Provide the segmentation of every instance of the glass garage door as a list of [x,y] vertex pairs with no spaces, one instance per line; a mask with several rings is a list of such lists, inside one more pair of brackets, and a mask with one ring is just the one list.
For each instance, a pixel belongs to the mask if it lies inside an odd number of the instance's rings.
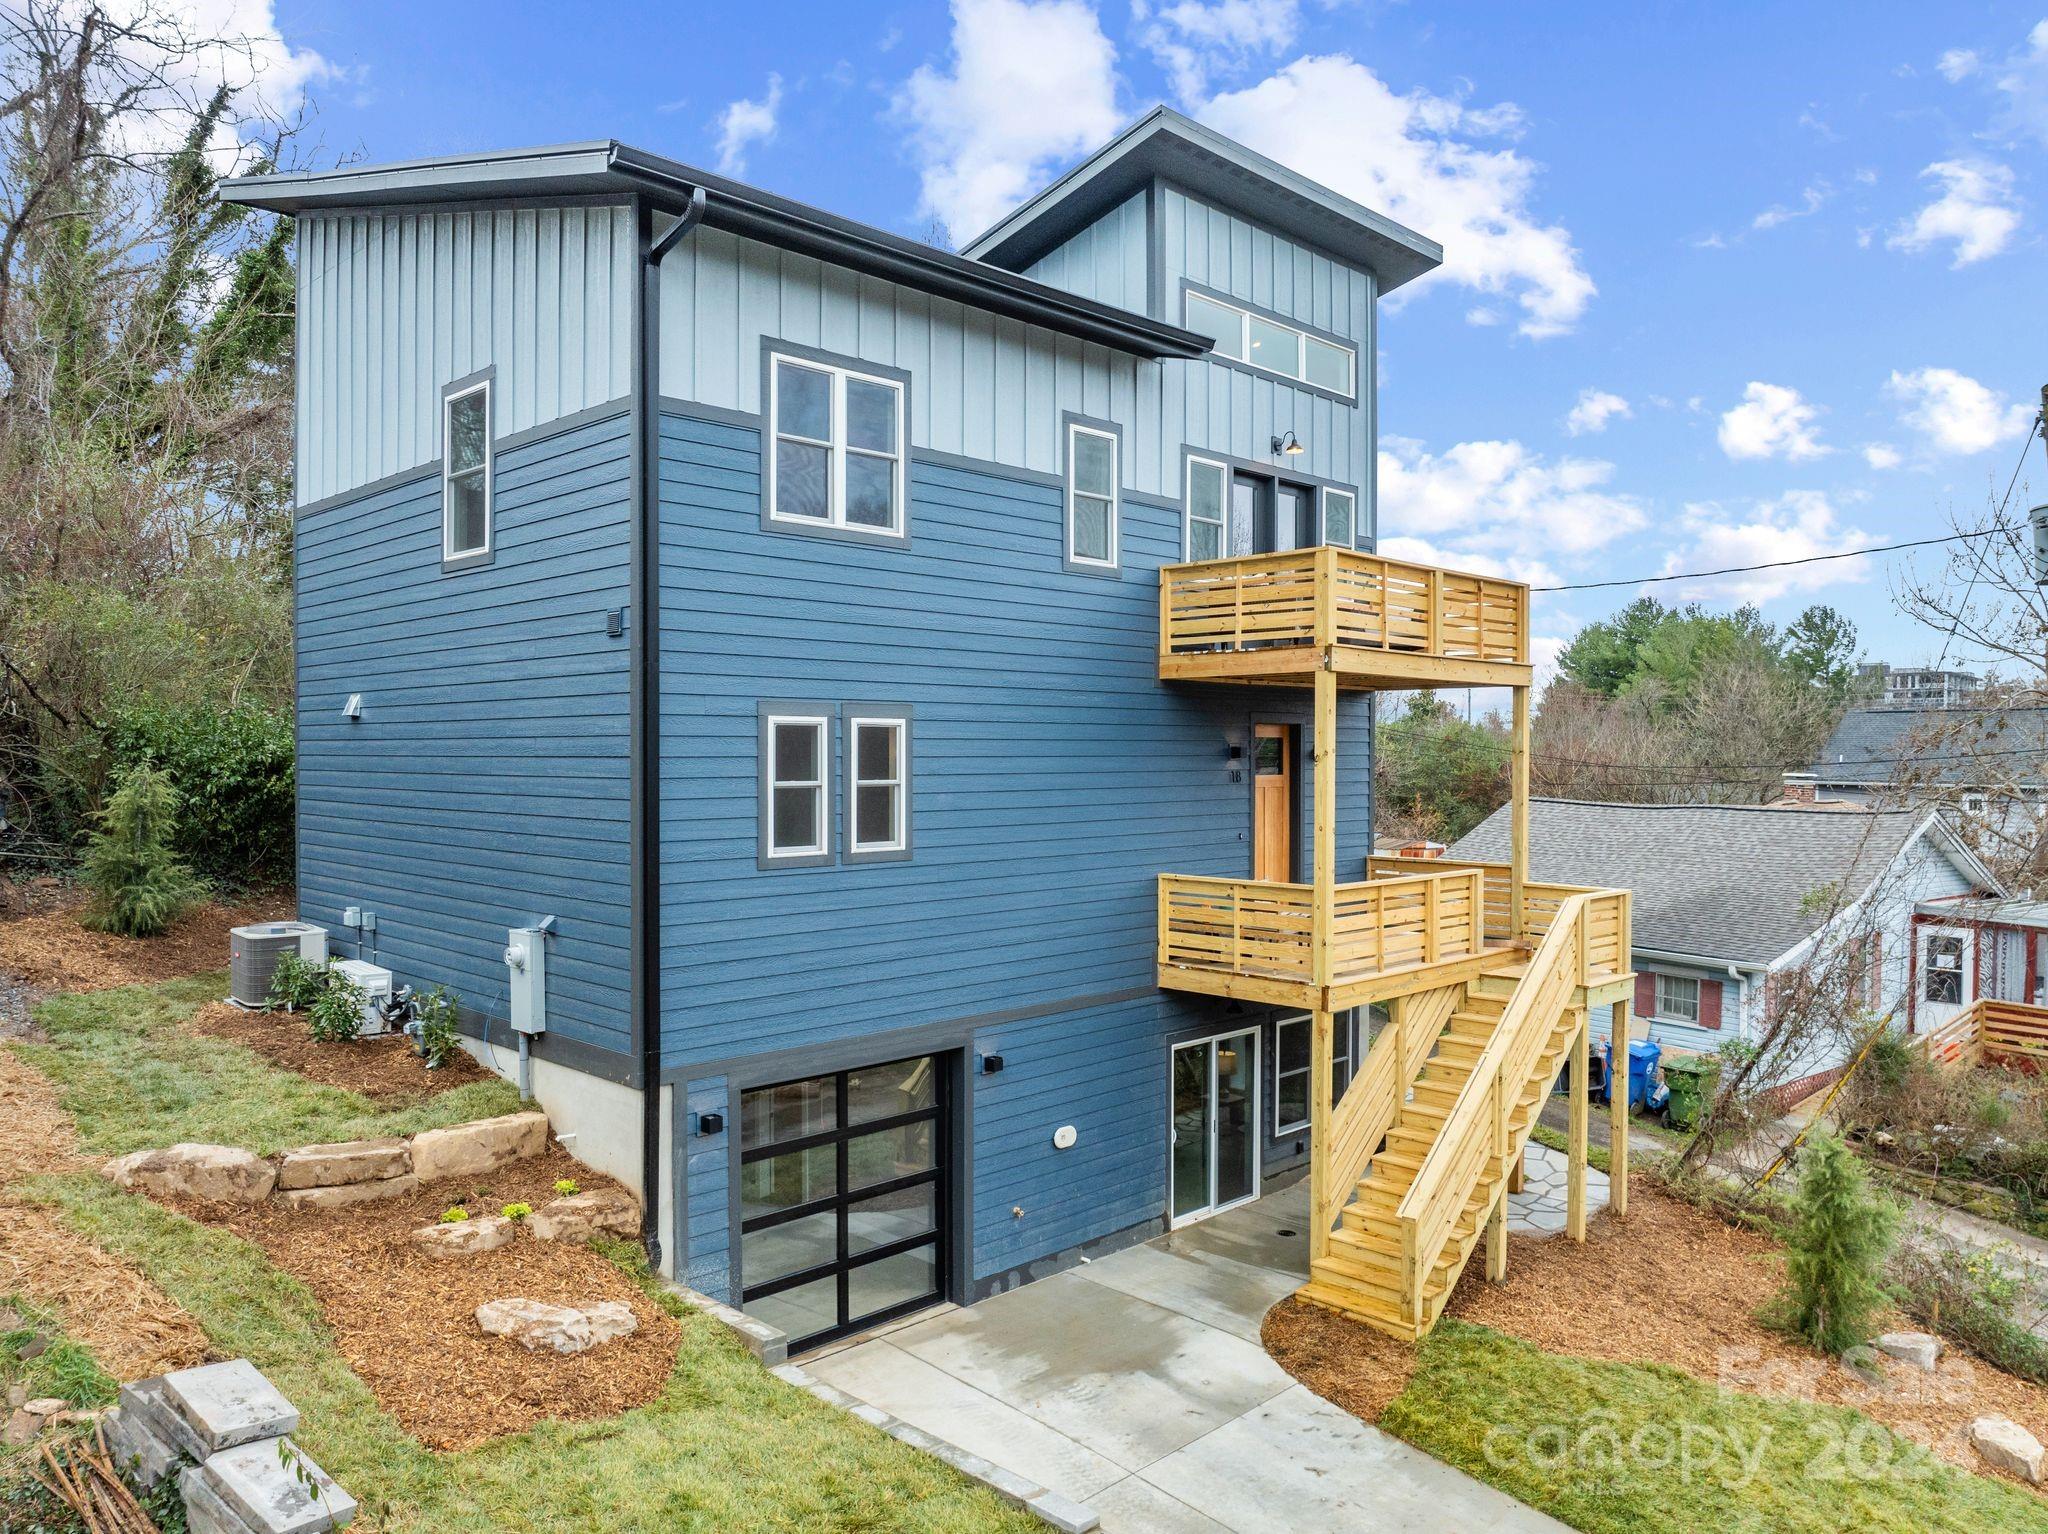
[[938,1056],[921,1057],[744,1091],[741,1102],[741,1275],[743,1310],[789,1333],[793,1351],[936,1302],[943,1297],[947,1207],[945,1074]]

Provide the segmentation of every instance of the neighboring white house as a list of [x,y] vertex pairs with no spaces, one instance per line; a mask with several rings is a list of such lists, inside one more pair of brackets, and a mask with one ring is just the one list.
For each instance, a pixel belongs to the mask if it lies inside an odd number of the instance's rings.
[[[1757,1040],[1786,987],[1817,956],[1821,965],[1845,964],[1852,1004],[1906,1027],[1915,978],[1949,955],[1942,927],[1914,919],[1925,903],[2005,892],[1939,813],[1921,809],[1830,815],[1792,808],[1694,805],[1644,805],[1537,799],[1530,804],[1530,866],[1538,881],[1632,889],[1637,1036],[1655,1038],[1669,1050],[1712,1051],[1729,1039]],[[1505,807],[1451,847],[1449,860],[1505,861],[1510,837]],[[1773,1073],[1781,1084],[1792,1084],[1841,1064],[1842,1050],[1832,1040]],[[1596,1011],[1594,1033],[1604,1038],[1608,1019]]]

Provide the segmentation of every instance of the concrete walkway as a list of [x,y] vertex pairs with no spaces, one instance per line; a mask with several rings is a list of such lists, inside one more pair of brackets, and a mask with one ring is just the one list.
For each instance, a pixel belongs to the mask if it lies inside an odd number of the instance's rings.
[[856,1398],[1095,1509],[1107,1534],[1359,1534],[1553,1534],[1564,1526],[1351,1416],[1300,1386],[1267,1355],[1257,1339],[1265,1311],[1300,1285],[1306,1272],[1306,1183],[1298,1182],[1236,1210],[981,1303],[918,1317],[803,1360],[808,1372]]

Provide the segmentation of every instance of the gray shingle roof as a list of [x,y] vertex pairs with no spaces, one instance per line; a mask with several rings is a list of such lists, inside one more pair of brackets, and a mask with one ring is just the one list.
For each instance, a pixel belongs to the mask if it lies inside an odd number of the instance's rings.
[[1859,709],[1846,712],[1812,770],[1822,784],[1880,784],[1896,782],[1951,785],[2039,784],[2048,780],[2048,708],[1966,709]]
[[[1925,811],[1900,810],[1853,814],[1735,806],[1641,805],[1536,799],[1530,805],[1530,856],[1536,881],[1632,889],[1634,941],[1641,947],[1732,962],[1766,965],[1809,935],[1825,913],[1802,911],[1802,900],[1838,880],[1857,894],[1875,880],[1925,820]],[[1509,809],[1504,806],[1450,849],[1449,858],[1506,862],[1509,848]]]

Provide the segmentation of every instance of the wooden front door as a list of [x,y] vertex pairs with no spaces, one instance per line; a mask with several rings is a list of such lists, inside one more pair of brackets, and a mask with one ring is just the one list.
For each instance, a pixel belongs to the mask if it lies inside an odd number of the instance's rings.
[[1253,878],[1287,883],[1293,876],[1293,836],[1295,823],[1293,746],[1289,728],[1281,725],[1258,725],[1255,729],[1254,753]]

